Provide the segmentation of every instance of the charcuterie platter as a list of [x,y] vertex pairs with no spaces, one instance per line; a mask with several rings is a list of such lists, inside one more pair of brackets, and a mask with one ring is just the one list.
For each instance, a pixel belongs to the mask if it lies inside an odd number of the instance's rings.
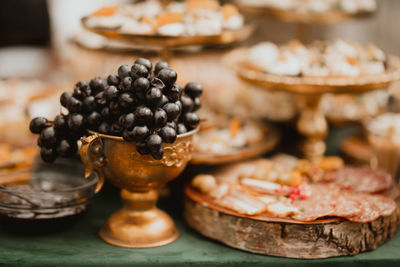
[[284,257],[314,259],[358,254],[361,252],[375,249],[393,236],[397,229],[399,221],[399,210],[396,203],[398,192],[393,186],[393,179],[389,174],[366,167],[346,167],[340,158],[328,157],[315,164],[284,155],[273,159],[259,159],[226,166],[219,169],[212,174],[196,176],[185,188],[185,218],[189,225],[202,234],[230,246],[255,253]]

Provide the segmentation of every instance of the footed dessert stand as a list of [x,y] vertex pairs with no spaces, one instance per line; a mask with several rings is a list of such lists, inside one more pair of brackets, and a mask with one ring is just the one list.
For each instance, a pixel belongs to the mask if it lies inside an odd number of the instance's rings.
[[386,88],[393,82],[400,79],[400,59],[394,56],[388,56],[387,66],[385,72],[381,74],[355,77],[312,77],[284,76],[260,72],[246,67],[247,48],[233,50],[225,56],[225,61],[227,65],[232,67],[239,76],[242,79],[261,88],[269,90],[284,91],[296,94],[299,98],[299,103],[301,112],[297,124],[297,130],[307,138],[303,147],[304,156],[308,159],[315,160],[324,155],[326,149],[326,145],[324,140],[328,133],[328,124],[325,116],[319,109],[319,104],[321,97],[324,93],[343,94],[357,94],[379,89]]
[[135,248],[155,247],[168,244],[176,240],[179,234],[171,217],[155,206],[158,198],[158,189],[178,176],[183,170],[191,158],[193,148],[192,143],[193,136],[197,129],[187,133],[179,135],[175,143],[164,146],[165,154],[161,160],[155,160],[149,155],[143,156],[137,152],[135,143],[125,141],[120,137],[110,136],[92,132],[90,136],[81,139],[82,143],[80,154],[85,166],[85,176],[89,177],[94,171],[99,175],[99,187],[106,179],[121,189],[121,196],[123,203],[123,208],[109,217],[105,225],[100,231],[100,237],[106,242],[116,246]]

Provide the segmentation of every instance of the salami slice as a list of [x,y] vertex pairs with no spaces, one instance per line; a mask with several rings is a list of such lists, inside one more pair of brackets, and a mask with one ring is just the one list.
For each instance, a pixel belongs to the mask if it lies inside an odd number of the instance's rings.
[[340,190],[340,187],[334,184],[322,184],[318,185],[312,185],[312,192],[311,196],[304,200],[295,200],[293,204],[301,212],[291,217],[294,219],[301,221],[313,221],[319,218],[329,216],[331,215],[335,208],[334,204],[334,200],[336,196]]
[[342,186],[346,188],[350,188],[357,192],[374,193],[381,192],[390,189],[393,185],[393,180],[390,174],[384,171],[378,170],[374,170],[368,167],[346,167],[336,172],[335,178],[335,182]]
[[396,203],[392,199],[382,196],[375,195],[359,194],[358,197],[362,211],[359,215],[351,216],[346,218],[351,221],[363,223],[372,221],[376,219],[381,216],[387,216],[391,214],[395,211],[396,207]]

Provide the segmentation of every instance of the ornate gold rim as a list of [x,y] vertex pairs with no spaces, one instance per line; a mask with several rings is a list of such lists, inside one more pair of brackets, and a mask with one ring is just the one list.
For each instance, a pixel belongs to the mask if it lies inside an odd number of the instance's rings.
[[280,134],[278,130],[274,127],[268,125],[268,127],[263,125],[264,137],[262,141],[251,145],[248,147],[240,149],[237,149],[228,153],[214,154],[211,152],[198,152],[194,151],[192,155],[192,159],[190,163],[196,165],[213,165],[229,163],[241,160],[244,160],[256,157],[266,153],[274,149],[280,140]]
[[[96,135],[102,138],[114,140],[124,142],[126,141],[122,138],[124,137],[108,135],[100,133],[90,130],[88,130],[88,134],[89,133],[92,135]],[[183,134],[181,134],[177,136],[177,140],[182,139],[186,137],[190,136],[198,132],[200,128],[201,127],[198,127],[190,131]]]
[[299,94],[311,94],[334,93],[351,93],[353,94],[366,92],[387,87],[392,82],[400,79],[400,60],[398,57],[391,55],[388,56],[387,67],[385,73],[377,75],[368,75],[357,77],[317,77],[305,76],[303,77],[278,75],[256,71],[246,67],[247,55],[248,48],[240,48],[232,51],[225,55],[223,60],[226,65],[231,67],[242,79],[255,85],[271,90],[281,90]]
[[354,13],[349,13],[341,11],[329,11],[318,13],[308,13],[298,12],[294,10],[290,10],[280,9],[263,6],[255,6],[240,4],[240,1],[236,1],[239,8],[242,12],[258,15],[269,16],[282,21],[291,23],[312,24],[332,24],[340,22],[351,19],[355,19],[368,18],[375,14],[375,10],[370,12],[366,11]]
[[167,36],[159,35],[137,34],[133,34],[120,32],[116,29],[96,28],[87,26],[87,21],[88,17],[81,18],[81,23],[85,29],[111,39],[115,39],[131,43],[145,45],[149,45],[165,47],[176,47],[194,45],[227,45],[242,41],[248,38],[254,32],[254,26],[246,25],[240,29],[235,31],[224,31],[218,35],[208,35],[186,36]]

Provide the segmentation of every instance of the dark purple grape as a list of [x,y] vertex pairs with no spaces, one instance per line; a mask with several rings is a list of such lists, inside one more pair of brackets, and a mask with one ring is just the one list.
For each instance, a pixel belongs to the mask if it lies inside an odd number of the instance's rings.
[[153,116],[153,112],[148,107],[144,106],[140,106],[138,107],[137,107],[134,113],[135,117],[137,123],[142,125],[151,123]]
[[70,113],[78,113],[82,111],[83,104],[82,101],[79,100],[74,97],[70,97],[68,102],[67,105],[67,109],[68,109]]
[[105,90],[106,89],[108,85],[106,80],[99,77],[95,77],[97,78],[92,79],[89,84],[94,94],[96,94],[100,92]]
[[131,70],[130,74],[133,80],[135,80],[141,77],[147,78],[149,76],[149,72],[147,68],[143,65],[138,64],[134,64],[131,69]]
[[135,117],[133,113],[129,113],[125,115],[123,126],[124,128],[129,130],[133,129],[135,122]]
[[154,71],[154,72],[156,76],[161,69],[169,68],[169,64],[165,61],[161,61],[157,63],[156,63]]
[[118,102],[120,107],[121,107],[125,109],[132,109],[137,103],[137,101],[133,95],[134,94],[128,93],[123,93],[119,96],[119,100]]
[[97,106],[96,100],[94,96],[89,96],[85,98],[83,102],[84,111],[88,113],[96,110]]
[[63,157],[69,157],[74,155],[77,151],[77,147],[76,142],[71,142],[64,139],[62,140],[61,140],[56,150],[57,154]]
[[158,102],[156,106],[158,107],[162,107],[161,108],[166,104],[169,102],[168,97],[163,94],[160,101]]
[[157,129],[163,127],[167,122],[168,117],[166,112],[162,108],[158,108],[154,111],[153,122],[153,126]]
[[121,112],[120,108],[117,101],[111,101],[109,104],[109,111],[112,116],[118,116]]
[[171,122],[167,122],[165,126],[166,127],[170,127],[174,129],[175,130],[177,130],[177,125],[175,121],[169,121]]
[[145,96],[147,103],[153,106],[156,106],[161,100],[163,95],[161,90],[158,88],[154,87],[152,88],[151,88],[147,91]]
[[200,121],[200,119],[197,114],[192,112],[189,112],[185,114],[184,113],[183,120],[186,126],[189,126],[189,128],[195,128],[199,125]]
[[75,99],[83,100],[85,96],[85,94],[80,90],[81,89],[75,86],[75,87],[73,91],[73,97],[77,98]]
[[198,97],[202,94],[203,90],[203,88],[201,84],[193,82],[191,82],[186,85],[184,90],[186,94],[193,98]]
[[42,117],[37,117],[33,119],[32,119],[29,126],[30,131],[35,134],[40,134],[43,129],[47,127],[48,120],[46,118]]
[[69,100],[72,96],[72,93],[70,92],[63,92],[61,96],[60,97],[60,102],[62,106],[67,107]]
[[144,65],[147,69],[149,73],[151,72],[152,68],[152,63],[149,59],[143,58],[137,58],[134,63],[137,64]]
[[193,111],[198,111],[196,110],[200,109],[201,105],[201,101],[199,97],[197,97],[193,99],[194,104],[193,109]]
[[50,126],[43,129],[40,134],[40,142],[43,146],[47,147],[51,147],[55,145],[57,142],[57,137],[56,132],[54,128]]
[[101,106],[105,106],[103,105],[107,104],[107,100],[105,96],[104,91],[101,92],[97,94],[96,93],[95,99],[97,104]]
[[118,86],[120,82],[120,80],[118,76],[114,74],[110,74],[107,78],[107,81],[108,85]]
[[71,130],[76,131],[81,131],[85,129],[85,118],[80,114],[76,113],[74,114],[70,114],[68,117],[68,126]]
[[178,135],[181,134],[183,134],[187,132],[188,131],[186,127],[183,123],[179,123],[177,126],[177,131]]
[[56,131],[61,132],[66,131],[68,129],[67,118],[65,116],[61,115],[57,115],[54,120],[54,129],[55,127]]
[[150,152],[148,148],[147,149],[147,145],[146,142],[136,142],[136,149],[139,154],[144,155],[150,154]]
[[135,126],[132,131],[133,139],[133,140],[137,142],[141,142],[143,141],[149,136],[150,132],[147,126]]
[[165,69],[162,69],[158,72],[157,77],[158,78],[161,80],[162,80],[166,87],[170,87],[176,82],[177,78],[177,74],[174,70],[167,68],[163,68]]
[[110,130],[110,127],[108,123],[107,122],[103,122],[99,125],[98,130],[99,132],[103,134],[109,134]]
[[118,69],[118,75],[120,79],[122,79],[126,77],[130,76],[131,67],[127,65],[121,65]]
[[177,137],[177,133],[176,133],[175,129],[174,129],[170,127],[166,126],[162,128],[159,133],[161,137],[165,143],[174,143]]
[[50,163],[54,162],[57,157],[57,155],[56,151],[52,148],[41,147],[40,153],[41,157],[44,162]]
[[153,78],[150,83],[151,87],[155,87],[160,89],[163,90],[164,90],[165,86],[165,85],[162,80],[161,80],[157,78]]
[[121,136],[123,131],[123,129],[121,125],[117,122],[113,122],[110,127],[110,133],[115,136]]
[[85,97],[92,95],[92,90],[90,86],[89,82],[84,81],[80,81],[79,83],[78,81],[78,85],[80,89],[84,96]]
[[183,107],[182,102],[179,100],[175,102],[176,106],[177,104],[178,106],[182,112]]
[[96,129],[99,125],[101,123],[102,117],[99,112],[93,111],[95,112],[90,113],[88,117],[87,118],[87,122],[89,126],[93,129]]
[[120,88],[125,91],[132,91],[133,89],[134,83],[131,77],[129,76],[128,76],[123,79],[122,80],[120,84]]
[[177,104],[173,103],[167,103],[167,104],[163,106],[163,108],[166,112],[168,117],[168,121],[172,121],[176,119],[180,114],[181,110]]
[[108,107],[104,107],[101,111],[101,115],[103,119],[104,120],[108,120],[110,117],[110,112]]
[[104,94],[105,98],[109,101],[114,99],[118,97],[119,93],[119,91],[116,86],[109,86],[105,89]]
[[144,94],[150,87],[150,82],[147,78],[141,77],[136,80],[135,80],[134,84],[134,88],[136,93],[140,92]]
[[126,141],[134,141],[134,139],[133,132],[129,130],[124,130],[122,134],[123,139]]
[[191,112],[193,111],[194,103],[192,99],[188,96],[184,94],[181,98],[180,100],[182,104],[182,112],[184,113]]
[[159,151],[162,146],[162,139],[159,135],[155,134],[151,134],[146,140],[146,142],[148,149],[152,152],[154,152]]
[[178,101],[181,97],[182,93],[182,89],[180,85],[178,84],[174,84],[168,91],[167,93],[169,101],[174,102]]
[[161,160],[164,154],[164,150],[162,147],[157,151],[151,151],[151,154],[153,158],[157,160]]

